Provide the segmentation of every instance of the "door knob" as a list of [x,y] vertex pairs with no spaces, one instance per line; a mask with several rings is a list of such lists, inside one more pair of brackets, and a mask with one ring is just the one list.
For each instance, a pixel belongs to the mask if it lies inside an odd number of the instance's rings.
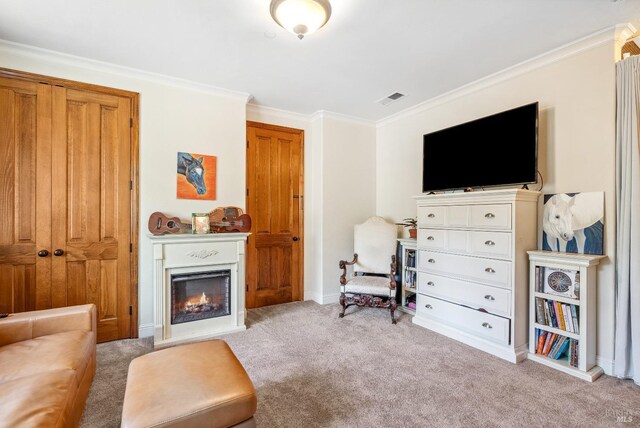
[[291,239],[293,239],[293,241],[299,241],[299,237],[295,236]]
[[53,256],[62,256],[64,253],[65,252],[61,249],[56,249],[53,254],[55,255]]
[[40,257],[47,257],[49,254],[50,253],[46,250],[41,250],[36,254]]

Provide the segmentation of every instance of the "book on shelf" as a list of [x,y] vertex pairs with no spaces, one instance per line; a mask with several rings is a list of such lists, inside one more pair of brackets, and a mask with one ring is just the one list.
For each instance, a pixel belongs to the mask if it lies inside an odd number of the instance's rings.
[[540,266],[536,266],[535,269],[535,291],[537,292],[541,292],[540,285]]
[[535,311],[536,323],[559,329],[570,333],[579,334],[579,308],[577,305],[562,303],[554,300],[535,297]]
[[543,305],[544,307],[544,302],[541,298],[536,298],[535,300],[536,306],[535,304],[536,310],[536,319],[539,324],[546,324],[546,322]]
[[578,367],[579,343],[577,340],[572,340],[570,350],[570,365],[574,367]]
[[553,357],[554,359],[559,360],[563,355],[568,346],[571,339],[569,338],[564,337],[563,339],[564,339],[556,352]]
[[559,302],[558,301],[554,301],[553,303],[557,320],[558,320],[558,328],[559,328],[566,331],[566,326],[564,320],[563,312]]
[[549,325],[553,327],[558,328],[558,321],[556,315],[554,306],[552,301],[545,300],[546,303],[550,314],[550,321]]
[[408,267],[415,268],[415,252],[412,250],[407,250],[406,259],[406,266]]
[[540,329],[536,329],[536,348],[535,353],[556,360],[564,360],[574,367],[578,367],[579,351],[579,341],[562,335],[545,331]]
[[573,318],[571,314],[571,311],[568,304],[562,304],[563,314],[567,324],[567,330],[572,333],[576,332],[575,331],[573,325]]
[[545,340],[545,344],[542,351],[542,355],[548,355],[548,354],[551,349],[552,344],[554,343],[558,335],[555,333],[551,334],[547,334],[547,339]]
[[537,329],[536,328],[538,336],[537,343],[536,354],[542,354],[542,352],[545,342],[546,337],[549,333],[545,331],[539,331],[541,330]]
[[555,354],[557,351],[562,342],[566,339],[564,336],[558,336],[558,337],[554,342],[547,356],[550,358],[554,358]]
[[574,333],[579,334],[580,332],[579,326],[578,311],[576,305],[570,305],[570,310],[572,315],[572,319],[573,323]]

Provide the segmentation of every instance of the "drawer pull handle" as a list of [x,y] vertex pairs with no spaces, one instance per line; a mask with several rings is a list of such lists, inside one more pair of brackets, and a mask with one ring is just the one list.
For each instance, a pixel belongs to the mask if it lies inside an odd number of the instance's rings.
[[429,218],[435,218],[435,214],[434,213],[430,213],[426,216]]
[[431,281],[430,281],[426,283],[428,284],[427,285],[432,287],[436,285]]
[[489,267],[485,269],[485,272],[490,273],[492,274],[496,272],[493,268]]
[[485,299],[490,301],[494,301],[496,299],[491,295],[485,295],[484,297]]
[[494,214],[490,212],[485,214],[485,218],[486,218],[490,219],[495,218],[495,214]]
[[495,244],[495,242],[491,240],[487,240],[486,242],[485,240],[485,245],[490,246],[494,246]]
[[482,327],[489,329],[492,329],[492,327],[488,322],[484,322],[482,325]]
[[428,235],[427,240],[432,241],[436,240],[435,239],[433,236],[429,236]]
[[425,305],[425,308],[429,309],[433,309],[433,308],[430,304],[426,304],[428,305]]
[[428,259],[428,263],[433,263],[431,264],[435,263],[435,260],[434,259]]

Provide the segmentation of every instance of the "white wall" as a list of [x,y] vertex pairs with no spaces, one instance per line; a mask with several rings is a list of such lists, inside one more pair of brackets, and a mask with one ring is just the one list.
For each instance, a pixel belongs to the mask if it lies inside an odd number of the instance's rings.
[[423,134],[487,115],[536,101],[540,102],[539,168],[544,177],[543,193],[605,191],[605,253],[610,257],[599,267],[597,304],[598,312],[598,349],[599,363],[609,370],[613,355],[614,310],[615,206],[615,78],[613,29],[606,39],[599,38],[589,43],[582,43],[579,49],[568,49],[566,56],[558,55],[551,61],[539,60],[540,68],[530,64],[491,80],[472,85],[441,99],[381,123],[377,131],[377,214],[397,220],[416,215],[416,206],[411,197],[421,193],[422,155],[422,138]]
[[339,297],[339,277],[341,273],[338,267],[339,260],[353,258],[353,228],[355,224],[361,223],[376,213],[376,131],[374,125],[323,114],[319,120],[322,124],[322,243],[322,275],[320,279],[322,286],[322,303],[337,302]]
[[[139,320],[141,336],[153,335],[153,315],[152,260],[151,244],[147,236],[147,220],[150,213],[158,211],[188,219],[192,212],[206,212],[216,207],[230,205],[245,207],[245,123],[247,95],[193,84],[37,49],[0,44],[0,66],[30,72],[123,89],[140,93],[140,167],[139,292]],[[185,151],[218,156],[217,189],[217,201],[176,200],[176,151]]]

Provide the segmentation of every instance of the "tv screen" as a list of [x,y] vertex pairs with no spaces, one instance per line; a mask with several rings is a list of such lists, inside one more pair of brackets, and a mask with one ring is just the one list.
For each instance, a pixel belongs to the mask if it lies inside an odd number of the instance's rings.
[[423,192],[502,185],[535,183],[537,178],[538,102],[534,103],[424,135],[423,140]]

